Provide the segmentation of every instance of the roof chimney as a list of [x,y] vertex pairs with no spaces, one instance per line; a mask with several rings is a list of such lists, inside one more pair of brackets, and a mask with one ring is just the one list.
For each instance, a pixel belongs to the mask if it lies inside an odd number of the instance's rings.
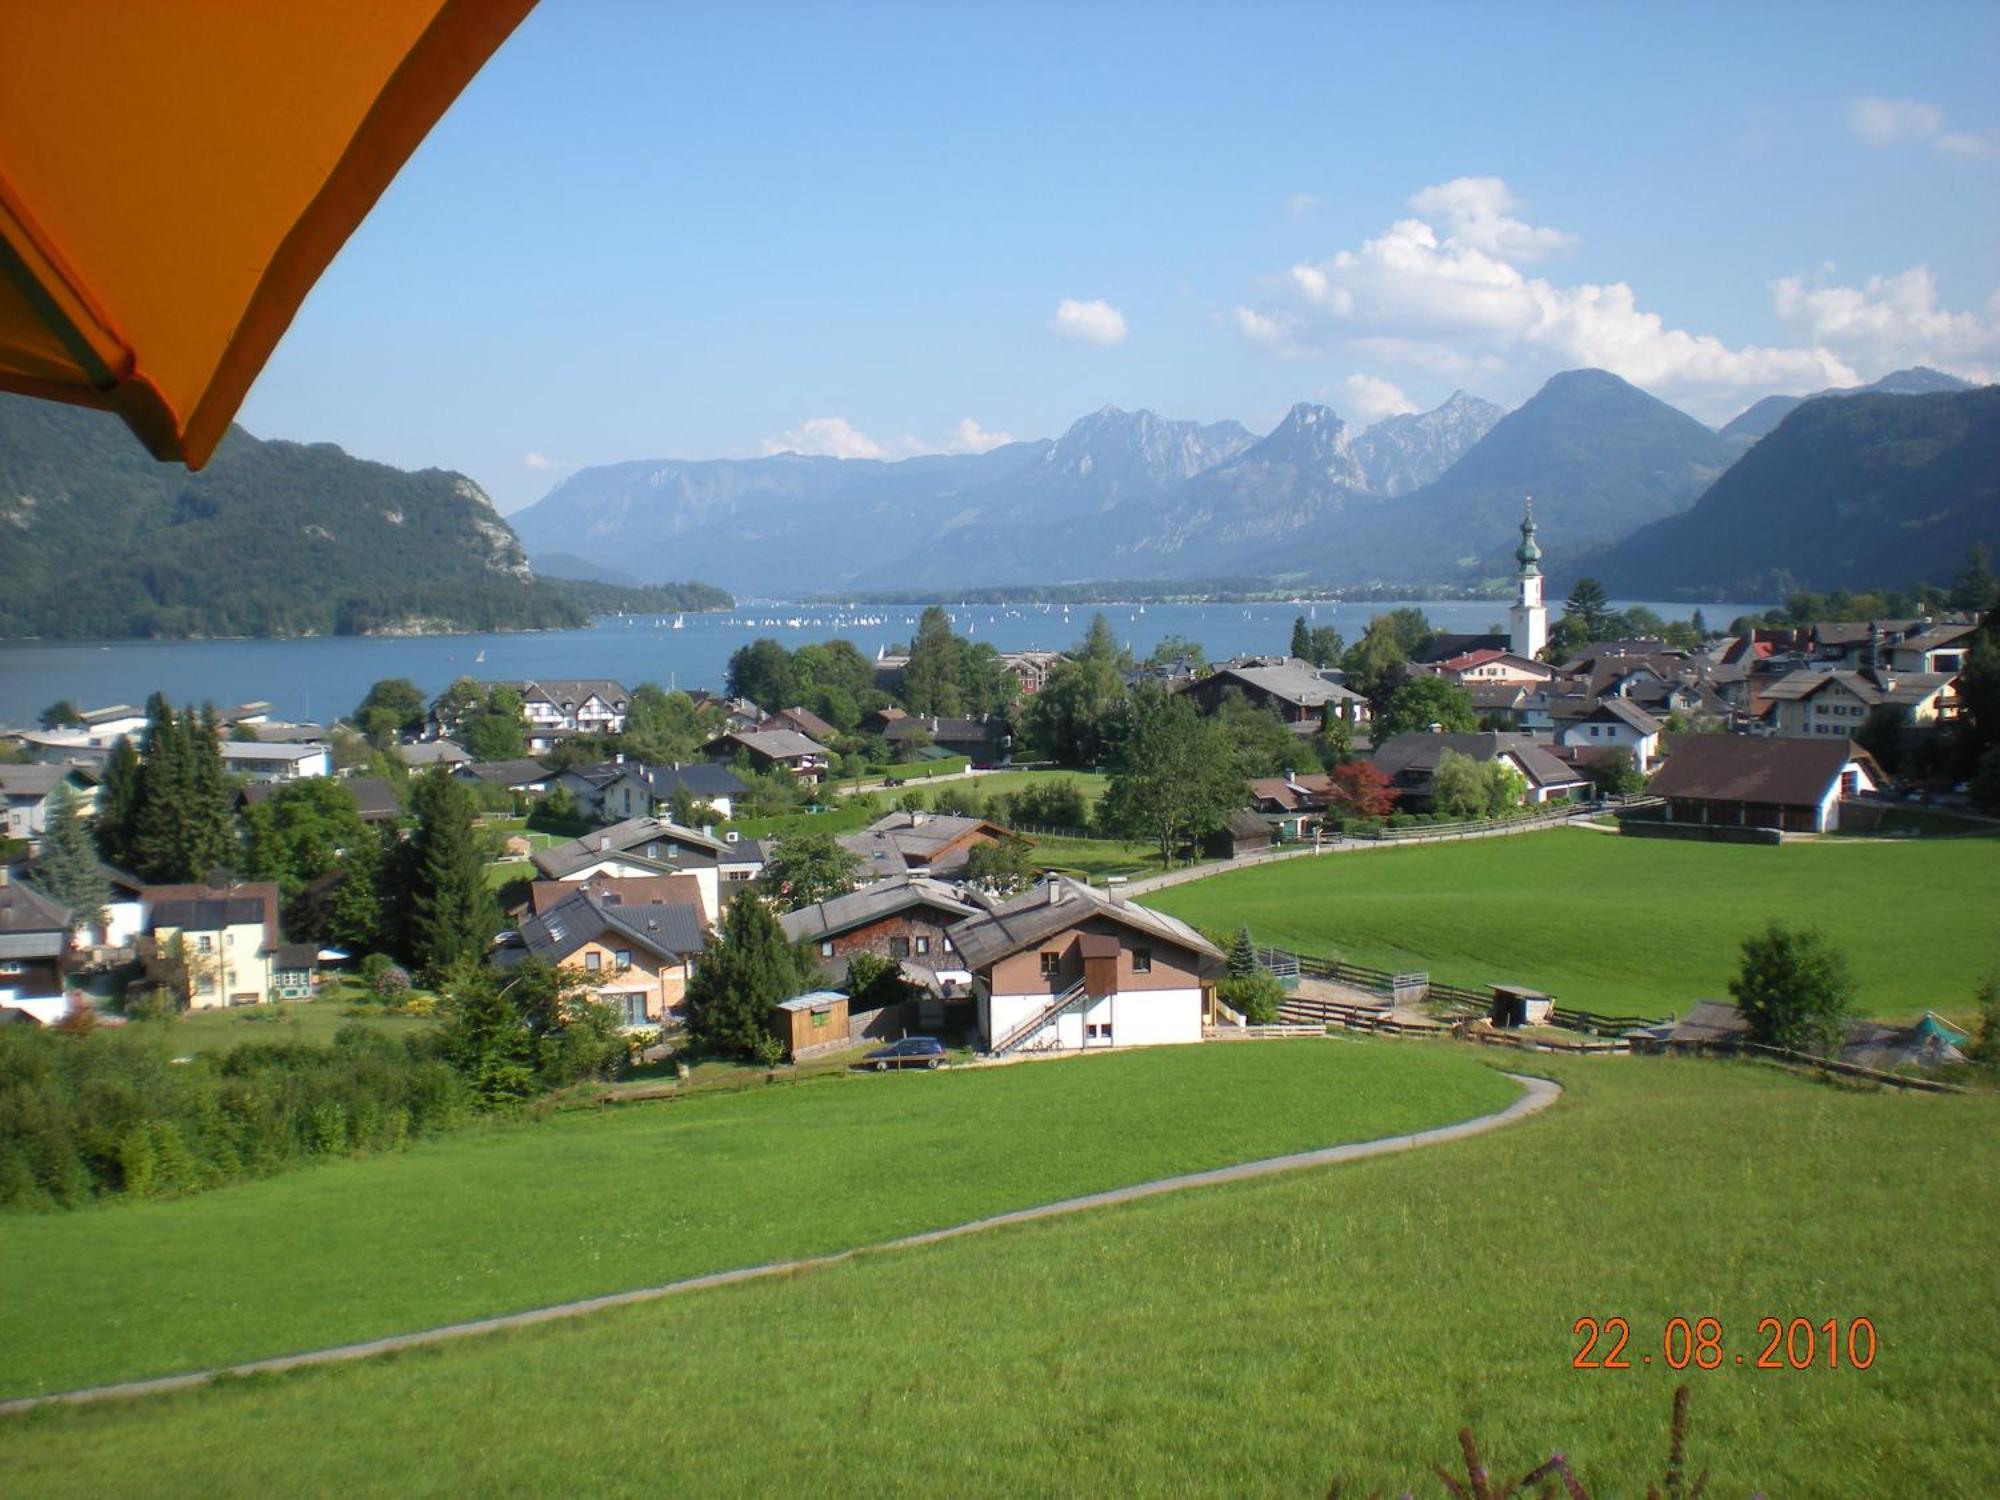
[[619,751],[614,754],[614,764],[623,765],[626,760],[625,752]]
[[611,841],[608,834],[600,834],[598,842],[598,848],[600,852],[609,852],[611,845]]
[[1046,885],[1048,896],[1048,905],[1052,907],[1059,905],[1065,897],[1061,879],[1051,876]]

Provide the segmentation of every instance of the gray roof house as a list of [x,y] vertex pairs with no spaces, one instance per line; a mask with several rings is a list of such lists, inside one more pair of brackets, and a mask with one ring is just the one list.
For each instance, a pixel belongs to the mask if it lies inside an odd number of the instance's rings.
[[1399,791],[1401,806],[1428,805],[1433,777],[1445,751],[1452,751],[1482,763],[1502,758],[1523,776],[1527,784],[1526,801],[1534,804],[1587,790],[1591,782],[1551,754],[1547,746],[1528,735],[1489,731],[1467,734],[1410,733],[1393,736],[1373,751],[1372,761]]

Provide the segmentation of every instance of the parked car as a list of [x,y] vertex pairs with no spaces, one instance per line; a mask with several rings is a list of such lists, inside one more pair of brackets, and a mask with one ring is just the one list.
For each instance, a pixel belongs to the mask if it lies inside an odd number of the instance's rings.
[[906,1037],[884,1047],[866,1053],[863,1062],[872,1064],[877,1071],[916,1066],[935,1069],[943,1065],[946,1058],[946,1049],[938,1039],[927,1037]]
[[885,778],[883,785],[888,788],[895,788],[905,785],[905,779],[900,777],[892,777]]

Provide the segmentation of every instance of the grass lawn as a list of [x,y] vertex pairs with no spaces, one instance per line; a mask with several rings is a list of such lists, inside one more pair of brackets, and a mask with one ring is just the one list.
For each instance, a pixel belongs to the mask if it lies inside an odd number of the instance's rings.
[[1158,847],[1149,843],[1120,840],[1070,839],[1037,836],[1029,858],[1037,868],[1058,868],[1088,879],[1091,884],[1102,885],[1109,875],[1135,876],[1160,873]]
[[960,785],[966,786],[985,798],[1006,794],[1010,795],[1030,788],[1065,781],[1073,783],[1081,793],[1088,807],[1094,810],[1108,786],[1109,777],[1100,773],[1066,770],[1008,770],[979,775]]
[[0,1230],[0,1395],[50,1390],[299,1350],[855,1245],[1142,1179],[1485,1114],[1511,1101],[1517,1087],[1464,1053],[1392,1051],[1355,1041],[1168,1049],[936,1074],[864,1074],[759,1092],[627,1105],[435,1139],[393,1156],[327,1164],[174,1202],[115,1204],[64,1214],[8,1216]]
[[[1994,1099],[1846,1093],[1749,1064],[1614,1058],[1535,1061],[1569,1091],[1553,1110],[1509,1130],[1440,1148],[1190,1193],[408,1355],[124,1404],[44,1411],[0,1425],[0,1457],[15,1492],[34,1495],[343,1493],[1323,1495],[1338,1476],[1349,1493],[1441,1493],[1430,1466],[1456,1462],[1455,1430],[1471,1425],[1489,1462],[1513,1477],[1561,1447],[1599,1500],[1638,1495],[1664,1469],[1671,1388],[1693,1386],[1689,1474],[1712,1469],[1709,1495],[1988,1497],[2000,1490],[2000,1449],[1991,1440],[1992,1355],[2000,1330],[1991,1259],[2000,1111]],[[1872,1319],[1880,1342],[1871,1369],[1756,1370],[1759,1318]],[[1722,1367],[1678,1376],[1664,1366],[1664,1324],[1707,1316],[1723,1323]],[[1575,1318],[1626,1317],[1630,1371],[1573,1370]],[[1371,1067],[1432,1043],[1354,1044]],[[1283,1106],[1254,1114],[1260,1136],[1284,1117]],[[1225,1049],[1290,1054],[1318,1043]]]
[[1697,998],[1722,997],[1739,961],[1739,942],[1770,918],[1821,927],[1850,958],[1863,1014],[1912,1017],[1928,1007],[1967,1025],[1977,984],[2000,968],[2000,843],[1987,840],[1837,840],[1766,848],[1617,838],[1579,830],[1560,829],[1487,840],[1324,856],[1225,874],[1150,895],[1147,902],[1213,933],[1232,934],[1247,920],[1256,940],[1387,969],[1423,969],[1440,981],[1475,987],[1506,981],[1534,985],[1581,1009],[1651,1018],[1684,1011]]
[[437,1024],[432,1019],[386,1015],[371,1006],[359,1015],[350,1014],[350,1001],[335,994],[311,1001],[189,1012],[168,1022],[146,1023],[170,1026],[170,1034],[177,1051],[188,1054],[226,1050],[242,1042],[285,1042],[328,1043],[341,1027],[355,1021],[398,1035]]

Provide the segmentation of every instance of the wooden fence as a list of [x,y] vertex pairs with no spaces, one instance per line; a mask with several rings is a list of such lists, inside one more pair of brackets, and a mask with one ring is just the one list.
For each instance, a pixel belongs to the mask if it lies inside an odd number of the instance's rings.
[[[1259,964],[1276,975],[1326,979],[1387,997],[1395,993],[1395,980],[1411,976],[1272,947],[1258,948]],[[1606,1015],[1598,1012],[1557,1006],[1551,1012],[1552,1025],[1593,1035],[1607,1033],[1618,1034],[1633,1028],[1672,1019]],[[1493,1001],[1490,992],[1429,980],[1425,999],[1439,1003],[1464,1018],[1489,1013]]]
[[1962,1094],[1976,1092],[1962,1085],[1884,1071],[1804,1052],[1741,1040],[1680,1044],[1668,1048],[1675,1053],[1724,1056],[1743,1054],[1774,1061],[1789,1067],[1826,1073],[1908,1090],[1936,1093]]

